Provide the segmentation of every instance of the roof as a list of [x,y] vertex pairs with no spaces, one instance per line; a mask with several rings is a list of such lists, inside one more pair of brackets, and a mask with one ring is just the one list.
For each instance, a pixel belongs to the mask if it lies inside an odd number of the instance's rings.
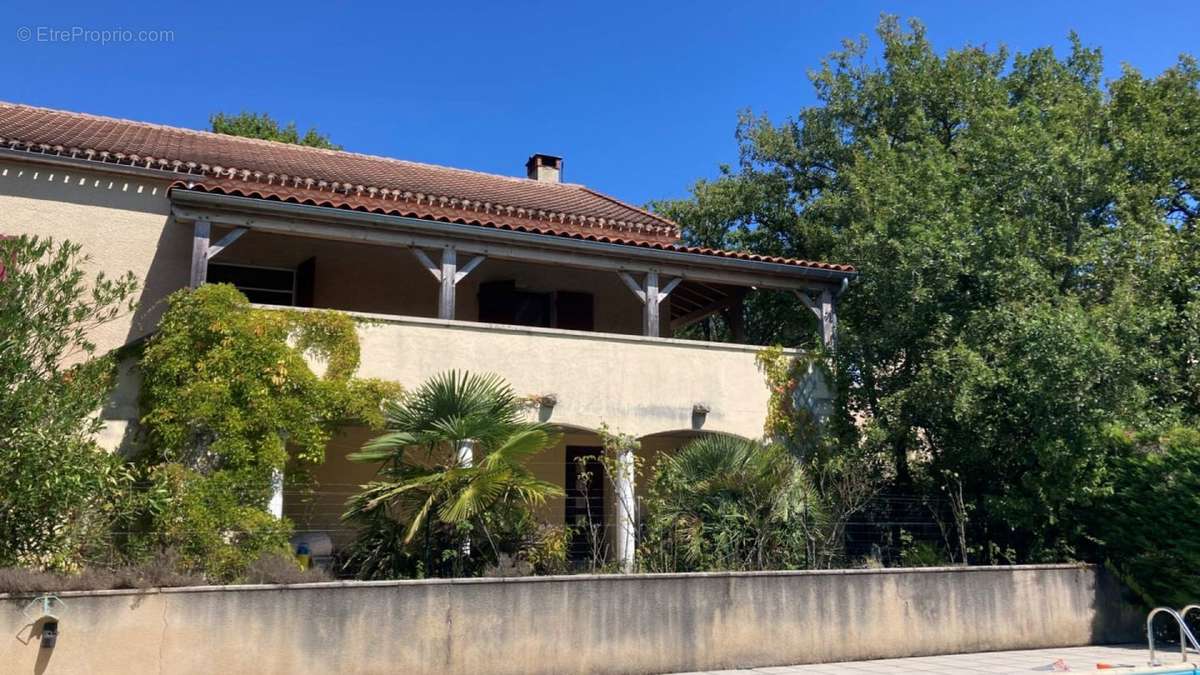
[[177,176],[176,188],[350,209],[625,244],[847,272],[854,272],[849,266],[679,245],[679,227],[668,219],[577,184],[544,182],[342,151],[336,151],[30,106],[0,102],[0,148],[143,168]]

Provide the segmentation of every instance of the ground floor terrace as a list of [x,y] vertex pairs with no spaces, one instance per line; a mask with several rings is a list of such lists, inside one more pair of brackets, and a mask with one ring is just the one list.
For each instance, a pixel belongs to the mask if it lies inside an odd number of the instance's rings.
[[[659,461],[706,432],[685,430],[652,434],[636,439],[636,447],[628,451],[639,470],[620,476],[609,473],[599,459],[605,452],[600,431],[571,427],[560,428],[561,439],[528,462],[536,477],[562,487],[565,496],[554,497],[534,509],[537,523],[556,528],[568,526],[568,561],[579,570],[598,569],[632,554],[631,544],[643,511],[640,506],[648,491],[648,478]],[[304,482],[284,484],[281,513],[296,525],[295,542],[304,541],[317,554],[342,552],[355,539],[357,528],[342,519],[347,499],[361,490],[361,486],[374,478],[378,465],[350,461],[347,457],[378,432],[360,427],[344,428],[328,446],[325,463],[305,471]]]

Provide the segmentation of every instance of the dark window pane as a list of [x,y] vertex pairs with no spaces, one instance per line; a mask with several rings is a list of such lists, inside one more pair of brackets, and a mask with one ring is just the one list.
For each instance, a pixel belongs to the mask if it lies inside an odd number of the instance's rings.
[[207,281],[211,283],[230,283],[240,288],[262,289],[286,292],[290,294],[293,290],[294,278],[294,272],[290,270],[269,269],[231,265],[209,264]]
[[291,292],[285,292],[271,291],[248,289],[239,289],[248,299],[252,303],[289,306],[293,304]]

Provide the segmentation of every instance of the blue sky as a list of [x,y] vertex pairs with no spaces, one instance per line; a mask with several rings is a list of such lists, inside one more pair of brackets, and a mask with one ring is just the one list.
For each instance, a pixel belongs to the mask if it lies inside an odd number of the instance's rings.
[[[212,111],[256,110],[319,129],[350,150],[518,176],[530,152],[564,155],[566,177],[632,202],[683,195],[695,178],[715,175],[717,164],[737,159],[733,135],[737,111],[746,107],[781,120],[814,100],[805,74],[845,38],[872,32],[882,11],[922,19],[939,50],[971,43],[1023,51],[1048,44],[1063,49],[1069,29],[1076,29],[1087,44],[1102,47],[1110,76],[1126,62],[1151,75],[1174,63],[1180,52],[1200,53],[1200,2],[1107,0],[1087,2],[680,2],[357,2],[342,10],[334,2],[125,3],[109,8],[74,2],[22,3],[3,12],[0,57],[5,66],[0,99],[202,129]],[[49,41],[48,29],[172,30],[173,42],[100,44],[93,40]]]

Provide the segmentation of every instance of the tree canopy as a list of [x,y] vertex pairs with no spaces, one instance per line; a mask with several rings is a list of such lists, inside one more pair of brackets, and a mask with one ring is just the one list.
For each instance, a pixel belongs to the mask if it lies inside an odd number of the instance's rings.
[[327,136],[318,132],[316,128],[311,128],[301,135],[294,121],[282,126],[268,114],[244,111],[236,114],[215,113],[210,118],[211,131],[222,134],[288,143],[312,147],[336,150],[341,150],[342,146],[332,143]]
[[[1146,433],[1200,423],[1200,68],[1190,55],[1152,79],[1126,67],[1119,78],[1104,82],[1101,53],[1072,36],[1069,55],[1046,48],[1018,54],[972,46],[938,52],[921,24],[884,16],[878,27],[883,58],[870,54],[868,40],[848,41],[808,75],[819,102],[782,121],[744,111],[737,124],[740,161],[695,184],[688,199],[656,202],[652,208],[680,222],[690,243],[854,264],[862,274],[840,301],[838,365],[842,442],[873,448],[890,459],[892,483],[903,493],[934,494],[962,485],[972,561],[1038,561],[1086,556],[1095,538],[1080,516],[1112,490],[1112,462],[1137,450],[1107,441],[1114,427]],[[759,293],[750,297],[746,331],[761,344],[814,342],[811,315],[790,297]]]

